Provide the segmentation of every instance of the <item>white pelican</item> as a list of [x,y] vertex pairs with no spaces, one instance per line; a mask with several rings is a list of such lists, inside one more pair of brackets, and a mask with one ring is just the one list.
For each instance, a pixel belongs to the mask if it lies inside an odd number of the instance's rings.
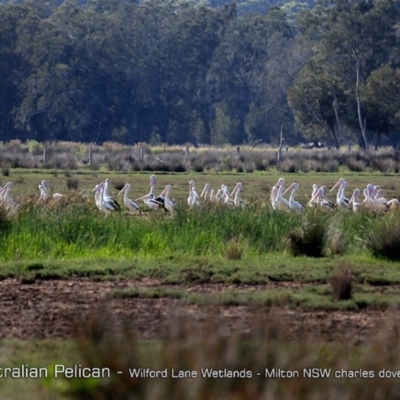
[[[99,185],[98,183],[92,191],[95,191],[95,203],[97,207],[98,207],[100,211],[103,211],[102,206],[102,205],[103,185],[102,187],[103,183],[100,183]],[[40,184],[39,186],[41,186]]]
[[7,183],[0,191],[0,203],[2,203],[8,208],[13,207],[11,208],[15,208],[19,205],[10,197],[10,192],[13,186],[13,182],[7,182]]
[[277,209],[281,211],[289,211],[290,209],[289,201],[285,198],[283,196],[284,188],[284,184],[283,184],[278,187],[278,188],[275,200],[277,204]]
[[128,198],[128,194],[131,187],[131,186],[128,182],[121,190],[118,194],[118,195],[122,195],[120,194],[124,193],[124,203],[127,208],[132,212],[133,211],[139,211],[139,205],[133,200]]
[[358,188],[354,190],[349,202],[350,206],[352,203],[352,208],[354,212],[357,212],[360,208],[362,204],[359,198],[361,192]]
[[40,193],[39,201],[43,201],[47,199],[48,198],[48,194],[46,193],[46,189],[44,188],[42,184],[39,184],[38,186]]
[[95,197],[95,201],[98,208],[102,211],[106,213],[106,214],[113,211],[120,211],[120,207],[118,203],[113,199],[109,196],[105,196],[106,188],[107,183],[103,182],[101,183],[95,187],[94,191],[96,191]]
[[216,195],[215,189],[212,189],[210,193],[209,201],[215,202],[216,200],[217,202]]
[[400,207],[400,200],[396,198],[392,198],[394,199],[389,200],[387,203],[390,209],[392,210]]
[[187,200],[189,207],[191,208],[200,206],[199,197],[195,187],[195,182],[194,180],[190,180],[189,183],[189,196]]
[[[46,180],[42,180],[41,184],[45,192],[47,198],[49,194],[50,195],[51,186],[49,182]],[[63,196],[64,195],[59,193],[55,193],[51,196],[55,199],[59,198]]]
[[[312,187],[313,189],[311,197],[312,200],[319,188],[317,184],[313,184]],[[312,207],[314,206],[315,202],[315,200],[313,203],[311,199],[310,201],[308,203],[309,206]]]
[[163,191],[161,192],[160,196],[161,198],[163,195],[164,200],[164,209],[172,214],[176,211],[176,206],[174,202],[169,198],[169,196],[172,190],[172,186],[171,185],[167,185]]
[[151,174],[150,179],[150,191],[148,194],[141,197],[135,200],[136,201],[142,200],[147,206],[154,210],[158,210],[163,207],[163,198],[160,197],[156,198],[155,193],[154,195],[156,180],[156,176]]
[[103,191],[102,195],[103,201],[109,204],[110,204],[113,209],[113,211],[120,211],[121,209],[120,204],[108,194],[109,179],[108,178],[104,180],[103,187]]
[[325,186],[321,186],[317,191],[315,195],[311,200],[312,203],[316,201],[317,205],[322,208],[328,210],[333,210],[334,208],[334,204],[329,200],[328,200],[326,196],[327,190]]
[[[219,202],[223,201],[224,189],[221,187],[215,194],[215,201]],[[223,184],[222,186],[224,186]]]
[[233,190],[231,195],[234,196],[233,201],[234,205],[237,207],[244,207],[244,204],[240,196],[240,193],[243,187],[241,182],[238,182]]
[[344,178],[340,178],[330,191],[331,192],[338,186],[339,186],[338,193],[337,192],[336,202],[339,207],[349,207],[349,200],[344,194],[345,188],[347,187],[347,183],[345,179]]
[[279,178],[277,184],[272,188],[270,198],[271,203],[274,210],[282,210],[286,211],[290,210],[290,208],[288,200],[283,197],[283,193],[285,188],[285,179],[283,178]]
[[375,189],[373,185],[372,184],[368,184],[366,188],[363,190],[364,198],[363,202],[362,202],[364,206],[370,209],[375,209],[376,207],[376,201],[374,198],[374,193]]
[[283,196],[287,192],[291,190],[291,193],[289,199],[289,206],[291,210],[297,212],[301,212],[305,210],[305,209],[304,205],[294,199],[294,196],[298,189],[299,189],[299,185],[296,181],[289,186],[289,187],[283,194]]
[[[210,191],[210,187],[211,187],[209,183],[206,183],[204,187],[202,192],[201,193],[200,198],[203,198],[205,200],[211,200],[211,193],[210,195],[207,199],[208,194],[209,196]],[[214,192],[215,194],[215,191]]]

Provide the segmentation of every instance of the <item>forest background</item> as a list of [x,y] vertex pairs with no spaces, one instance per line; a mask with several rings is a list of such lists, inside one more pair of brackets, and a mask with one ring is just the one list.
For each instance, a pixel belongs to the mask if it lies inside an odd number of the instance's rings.
[[0,140],[75,141],[94,143],[113,141],[129,144],[144,142],[152,144],[243,144],[278,143],[282,128],[287,145],[295,145],[302,141],[319,140],[337,148],[344,144],[356,143],[363,148],[387,143],[396,147],[400,144],[400,0],[327,0],[309,1],[249,0],[227,3],[222,0],[181,1],[151,0],[141,1],[119,0],[59,1],[0,1]]

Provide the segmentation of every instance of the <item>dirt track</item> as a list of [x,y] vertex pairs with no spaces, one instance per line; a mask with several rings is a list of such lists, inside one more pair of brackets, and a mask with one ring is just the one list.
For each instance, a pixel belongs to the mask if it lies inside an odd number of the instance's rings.
[[[154,338],[165,337],[172,317],[177,314],[188,318],[192,323],[201,325],[210,316],[216,316],[223,332],[228,334],[231,332],[250,333],[254,326],[254,308],[246,306],[206,306],[188,305],[174,299],[113,298],[109,296],[111,290],[133,286],[143,288],[159,285],[158,281],[150,280],[134,281],[130,280],[108,281],[94,281],[86,279],[39,281],[29,284],[22,284],[16,279],[8,279],[0,282],[0,337],[27,339],[28,338],[69,338],[76,322],[84,323],[89,313],[96,309],[107,310],[113,317],[113,323],[118,324],[122,322],[127,323],[130,328],[142,338]],[[387,320],[393,316],[389,312],[372,310],[355,312],[345,311],[320,311],[314,312],[297,309],[275,308],[271,309],[264,308],[260,311],[266,316],[265,321],[269,322],[269,315],[275,315],[285,325],[285,336],[291,339],[300,337],[316,340],[320,339],[356,343],[363,342],[375,335],[377,329]],[[235,288],[246,289],[244,285],[203,284],[184,288],[196,292],[210,292]]]

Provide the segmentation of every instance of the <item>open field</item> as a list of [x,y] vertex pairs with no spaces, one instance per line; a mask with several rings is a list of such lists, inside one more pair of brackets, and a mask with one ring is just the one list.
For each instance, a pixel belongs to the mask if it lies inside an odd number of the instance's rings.
[[[2,353],[4,365],[52,365],[56,362],[110,365],[117,369],[138,366],[198,370],[203,367],[261,370],[268,368],[296,369],[307,368],[361,369],[376,372],[374,379],[334,380],[239,379],[210,384],[207,379],[189,380],[160,380],[158,387],[151,379],[128,380],[116,379],[106,383],[62,380],[28,380],[24,381],[0,380],[0,392],[8,398],[55,399],[71,392],[71,398],[102,399],[101,394],[119,391],[118,399],[129,399],[128,392],[137,391],[138,398],[289,398],[319,398],[318,393],[325,388],[325,398],[336,398],[347,389],[353,394],[349,398],[396,398],[400,390],[398,379],[377,379],[381,368],[400,369],[400,360],[397,355],[390,358],[384,348],[397,349],[394,320],[398,317],[400,301],[400,257],[397,253],[400,222],[400,212],[374,213],[339,210],[329,213],[308,211],[303,215],[274,212],[269,203],[269,192],[281,175],[288,184],[296,180],[300,185],[298,199],[305,203],[310,199],[312,183],[332,187],[342,175],[348,182],[348,197],[356,187],[363,189],[367,183],[379,184],[388,199],[400,195],[398,174],[340,172],[287,174],[274,170],[253,172],[157,174],[156,195],[169,183],[180,211],[173,216],[143,208],[142,215],[129,215],[126,211],[104,217],[95,206],[92,188],[107,177],[111,180],[110,193],[114,198],[124,183],[132,183],[131,199],[149,193],[149,172],[78,171],[65,173],[59,171],[11,169],[9,176],[0,178],[0,185],[13,181],[12,196],[20,206],[18,210],[0,221],[0,292]],[[187,210],[188,182],[194,178],[199,192],[206,182],[216,189],[223,183],[232,188],[239,181],[243,183],[244,209],[205,206],[199,210]],[[314,226],[323,234],[322,243],[316,237],[315,247],[322,245],[318,257],[294,256],[291,239],[300,229],[306,235]],[[38,185],[43,178],[49,180],[55,192],[65,193],[64,199],[38,203]],[[87,352],[81,350],[78,343],[71,340],[82,329]],[[77,191],[67,191],[68,179],[78,179]],[[102,335],[96,337],[96,322],[104,323]],[[110,347],[115,349],[115,358],[105,350]],[[249,341],[249,352],[240,350]],[[338,281],[349,293],[334,285]],[[210,356],[205,360],[199,347]],[[336,191],[329,197],[334,201]],[[125,344],[117,342],[122,337]]]

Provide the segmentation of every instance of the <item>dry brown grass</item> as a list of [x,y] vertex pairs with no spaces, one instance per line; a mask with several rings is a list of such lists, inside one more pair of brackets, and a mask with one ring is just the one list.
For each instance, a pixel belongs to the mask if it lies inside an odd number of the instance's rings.
[[335,301],[348,300],[352,298],[352,275],[353,275],[351,267],[345,265],[341,265],[338,269],[336,273],[331,277],[330,282],[332,289]]

